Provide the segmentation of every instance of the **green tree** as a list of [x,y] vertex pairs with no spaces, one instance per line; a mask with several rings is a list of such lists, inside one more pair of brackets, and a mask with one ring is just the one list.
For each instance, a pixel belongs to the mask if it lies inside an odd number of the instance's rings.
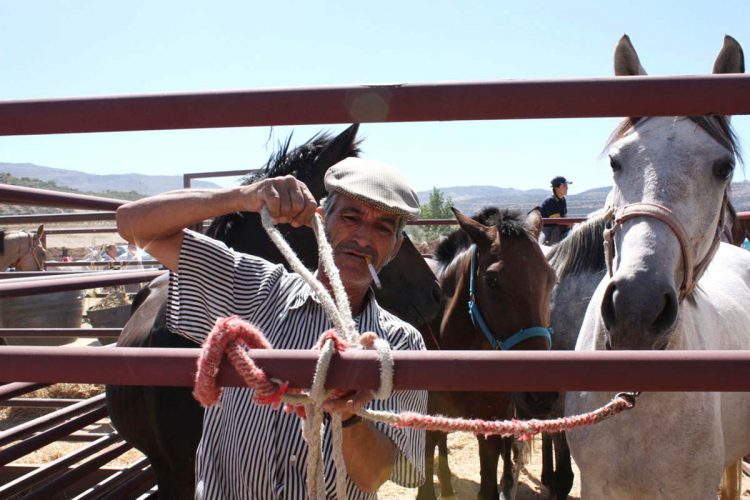
[[[453,203],[452,199],[444,194],[440,189],[434,187],[427,202],[421,206],[420,215],[422,219],[452,219],[455,218],[451,209]],[[455,228],[451,226],[411,226],[414,230],[413,235],[419,240],[427,242],[438,239],[442,235],[450,233]]]

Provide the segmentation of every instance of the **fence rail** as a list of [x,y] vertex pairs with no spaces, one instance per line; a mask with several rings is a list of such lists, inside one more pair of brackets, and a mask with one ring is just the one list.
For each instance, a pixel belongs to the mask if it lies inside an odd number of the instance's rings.
[[[613,351],[581,352],[517,351],[499,352],[477,351],[394,351],[392,355],[396,366],[394,387],[399,390],[420,389],[450,391],[522,391],[583,390],[606,391],[640,390],[659,391],[750,391],[750,351]],[[0,349],[0,365],[6,378],[36,382],[57,382],[141,385],[192,386],[200,349],[170,348],[126,348],[46,347],[8,346]],[[258,365],[271,377],[289,381],[293,387],[310,387],[319,352],[307,350],[251,350],[250,354]],[[375,352],[351,350],[336,355],[328,373],[328,387],[376,389],[379,383],[379,368]],[[223,385],[244,386],[242,379],[225,360],[220,371],[219,382]],[[438,377],[439,372],[450,376]]]
[[728,75],[655,77],[645,76],[574,79],[341,86],[310,88],[262,89],[231,92],[121,96],[88,98],[0,101],[0,135],[19,135],[254,126],[390,122],[644,116],[679,116],[713,114],[750,114],[750,75]]

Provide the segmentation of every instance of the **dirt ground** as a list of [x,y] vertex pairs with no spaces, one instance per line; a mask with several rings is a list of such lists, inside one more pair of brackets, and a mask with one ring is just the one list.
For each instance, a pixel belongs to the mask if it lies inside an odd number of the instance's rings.
[[[478,449],[477,440],[473,435],[454,433],[448,436],[449,454],[449,463],[452,474],[452,483],[456,496],[452,498],[463,500],[475,499],[478,492],[480,483]],[[537,438],[533,442],[529,460],[522,469],[516,499],[521,500],[527,500],[548,498],[547,491],[541,486],[541,441]],[[415,498],[417,489],[406,489],[388,481],[379,491],[378,498],[389,500]],[[580,500],[580,487],[577,468],[574,470],[576,477],[569,498],[573,500]],[[439,494],[439,483],[436,474],[434,478],[436,490]],[[499,467],[498,480],[502,470],[502,458]]]

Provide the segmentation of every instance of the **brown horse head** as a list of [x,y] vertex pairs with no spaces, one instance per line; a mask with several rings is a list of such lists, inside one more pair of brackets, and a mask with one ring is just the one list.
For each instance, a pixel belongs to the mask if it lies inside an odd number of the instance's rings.
[[0,257],[0,270],[5,270],[12,267],[19,271],[43,271],[45,267],[46,251],[42,241],[44,230],[44,225],[40,225],[35,233],[25,231],[9,232],[4,234],[2,249]]
[[[454,213],[461,229],[453,233],[441,243],[435,253],[439,263],[439,279],[446,298],[446,304],[439,334],[440,349],[457,350],[487,350],[510,347],[515,350],[549,350],[550,296],[557,277],[521,214],[489,207],[470,219],[456,209]],[[549,410],[555,396],[551,394],[517,394],[514,399],[523,414],[542,414]],[[470,300],[474,301],[487,328],[481,326],[481,321],[471,315],[468,306]],[[473,296],[470,290],[473,275]]]
[[[479,310],[494,338],[499,342],[507,341],[515,332],[534,327],[548,328],[550,321],[550,295],[556,279],[554,271],[548,263],[538,244],[519,214],[493,208],[485,210],[472,219],[454,209],[460,229],[445,240],[436,253],[441,264],[440,281],[448,298],[440,335],[442,349],[493,349],[492,345],[478,326],[473,325],[467,308],[470,292],[472,247],[476,246],[476,259],[474,277],[474,297]],[[517,349],[547,350],[550,346],[544,337],[531,337],[513,346]],[[453,252],[452,262],[446,262],[446,252]]]

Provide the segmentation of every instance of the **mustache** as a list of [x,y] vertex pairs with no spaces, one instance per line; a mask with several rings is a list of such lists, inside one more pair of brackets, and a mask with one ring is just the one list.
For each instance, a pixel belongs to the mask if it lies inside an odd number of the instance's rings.
[[351,252],[363,255],[369,256],[372,261],[376,261],[376,255],[373,249],[369,247],[361,247],[355,243],[347,243],[345,242],[338,245],[335,249],[336,253],[341,252]]

